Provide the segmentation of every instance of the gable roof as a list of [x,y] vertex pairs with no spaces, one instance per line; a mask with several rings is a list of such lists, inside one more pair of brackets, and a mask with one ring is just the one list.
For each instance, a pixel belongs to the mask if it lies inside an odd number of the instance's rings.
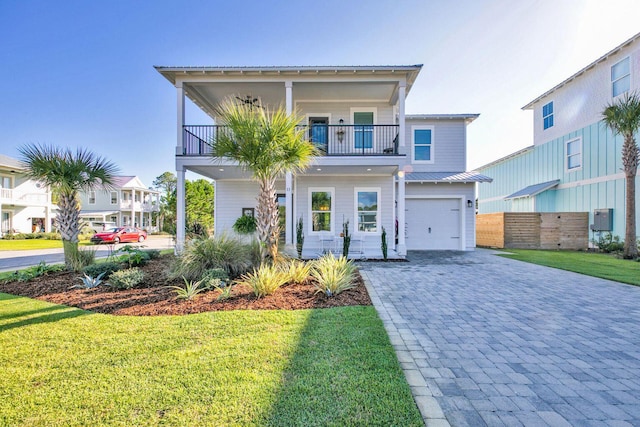
[[560,181],[559,179],[550,181],[536,184],[528,186],[504,198],[506,200],[527,197],[531,197],[541,193],[558,185]]
[[415,172],[407,173],[405,177],[405,182],[431,182],[435,183],[442,182],[456,183],[479,182],[492,182],[493,179],[474,171],[468,172]]
[[477,113],[462,113],[460,114],[406,114],[405,117],[406,120],[466,120],[467,124],[472,122],[481,115]]
[[600,63],[606,60],[613,55],[617,54],[622,49],[630,45],[640,38],[640,33],[638,33],[615,48],[582,69],[573,75],[527,104],[522,108],[523,110],[530,109],[539,101],[561,88],[593,68]]
[[25,168],[25,164],[19,160],[5,155],[0,154],[0,167],[4,167],[11,168],[19,170],[24,170]]

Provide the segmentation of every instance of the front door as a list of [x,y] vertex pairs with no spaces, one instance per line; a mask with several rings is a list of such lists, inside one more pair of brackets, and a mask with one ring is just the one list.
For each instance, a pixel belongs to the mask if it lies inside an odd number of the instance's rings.
[[309,117],[309,137],[311,142],[315,145],[317,149],[324,153],[328,152],[327,151],[328,145],[328,127],[329,121],[327,117]]

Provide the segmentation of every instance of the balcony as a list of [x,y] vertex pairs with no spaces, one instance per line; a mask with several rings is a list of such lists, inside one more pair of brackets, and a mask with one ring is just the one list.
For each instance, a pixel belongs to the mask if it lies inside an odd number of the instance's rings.
[[[328,125],[301,126],[307,134],[309,139],[316,147],[321,156],[391,156],[398,155],[398,125]],[[222,132],[229,132],[225,126],[209,125],[184,125],[183,130],[183,156],[210,156],[217,136]]]
[[49,197],[47,193],[24,193],[12,189],[0,188],[0,203],[7,204],[12,204],[24,206],[46,206],[49,202]]

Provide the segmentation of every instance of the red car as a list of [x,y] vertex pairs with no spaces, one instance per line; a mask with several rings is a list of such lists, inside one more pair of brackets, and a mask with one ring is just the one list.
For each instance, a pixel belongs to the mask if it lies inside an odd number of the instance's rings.
[[139,242],[143,242],[147,237],[146,231],[133,227],[118,227],[96,233],[91,239],[91,242],[96,244],[105,243],[110,243]]

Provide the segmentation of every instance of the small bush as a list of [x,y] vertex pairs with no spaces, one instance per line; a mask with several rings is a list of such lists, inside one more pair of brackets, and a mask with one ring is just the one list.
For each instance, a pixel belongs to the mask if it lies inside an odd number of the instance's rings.
[[287,282],[303,283],[307,281],[311,275],[312,265],[311,263],[306,263],[302,261],[293,259],[289,261],[282,266],[283,271],[287,274],[288,278]]
[[214,287],[219,290],[220,294],[217,296],[216,301],[222,301],[230,299],[232,296],[232,285],[230,284],[224,287],[216,286]]
[[148,251],[146,251],[138,247],[129,245],[125,245],[117,250],[114,255],[122,254],[116,259],[120,262],[128,265],[129,268],[135,267],[142,266],[152,258]]
[[311,275],[315,280],[316,292],[322,292],[329,296],[334,296],[344,291],[355,287],[356,268],[354,264],[343,256],[336,258],[330,253],[313,262],[314,263]]
[[618,253],[624,251],[624,242],[620,240],[620,236],[613,236],[611,232],[607,232],[599,237],[597,241],[595,239],[594,242],[601,251],[607,253]]
[[176,286],[170,286],[167,288],[173,289],[176,293],[178,299],[190,300],[194,298],[198,294],[206,290],[202,285],[202,281],[188,281],[184,278],[185,285],[184,287]]
[[130,289],[141,283],[144,278],[144,272],[137,268],[130,268],[128,269],[120,270],[112,273],[109,279],[109,283],[113,288],[122,290],[123,289]]
[[95,263],[96,249],[83,249],[75,248],[71,253],[69,259],[69,267],[72,271],[76,272],[80,272],[86,267]]
[[251,273],[245,275],[241,278],[241,282],[249,286],[258,298],[274,293],[277,289],[288,281],[288,275],[277,266],[266,264],[264,264]]
[[160,257],[161,253],[161,251],[157,249],[144,249],[143,252],[148,255],[149,259],[156,259]]
[[172,278],[184,277],[188,280],[200,280],[204,275],[206,270],[217,268],[223,269],[230,277],[237,277],[247,272],[252,267],[251,252],[251,246],[244,243],[240,240],[236,238],[232,238],[223,234],[212,239],[198,239],[188,242],[182,254],[177,257],[171,269],[170,276]]
[[121,265],[117,262],[104,262],[100,263],[97,263],[87,266],[83,269],[83,273],[91,277],[95,277],[101,274],[104,274],[104,278],[106,279],[110,277],[112,273],[121,270]]
[[60,265],[48,265],[42,260],[38,265],[30,267],[26,269],[22,270],[16,272],[14,276],[15,280],[22,282],[26,282],[40,276],[46,275],[53,272],[59,272],[64,270],[64,266]]
[[212,289],[218,287],[224,287],[228,281],[229,277],[225,270],[219,268],[215,268],[206,270],[201,279],[204,287],[208,289]]
[[253,216],[247,215],[241,215],[235,222],[232,227],[236,233],[245,235],[254,233],[257,228],[257,224],[256,220]]

